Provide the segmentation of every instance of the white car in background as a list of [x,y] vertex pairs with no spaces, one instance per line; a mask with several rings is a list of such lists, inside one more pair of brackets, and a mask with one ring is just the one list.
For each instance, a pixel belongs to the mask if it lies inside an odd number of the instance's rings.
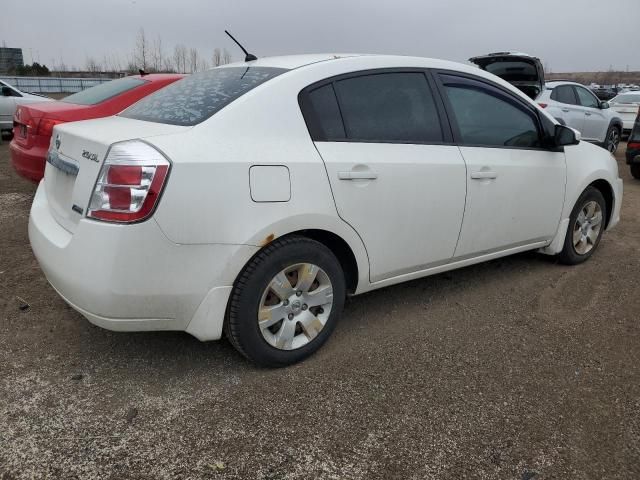
[[497,52],[468,59],[482,69],[498,76],[511,83],[537,102],[561,123],[581,132],[582,139],[596,144],[614,153],[617,149],[622,133],[623,123],[618,113],[611,110],[608,102],[600,101],[593,92],[581,84],[567,81],[551,81],[545,83],[544,72],[540,59],[524,53],[516,52]]
[[609,101],[612,110],[616,112],[621,118],[623,122],[623,132],[627,135],[633,127],[640,108],[640,91],[628,91],[628,92],[620,94],[610,100]]
[[434,59],[370,55],[305,55],[258,59],[193,74],[145,98],[117,116],[55,126],[45,172],[32,204],[28,231],[32,248],[49,282],[70,305],[95,324],[113,330],[183,330],[202,340],[216,340],[225,334],[241,354],[262,365],[281,366],[302,360],[320,347],[333,331],[347,296],[524,251],[539,250],[571,265],[587,260],[595,251],[605,230],[618,224],[623,189],[616,162],[608,152],[585,142],[506,81],[473,67]]
[[4,131],[11,131],[13,128],[13,117],[17,107],[17,105],[23,104],[50,101],[54,101],[47,97],[23,92],[10,85],[7,83],[0,80],[0,134]]

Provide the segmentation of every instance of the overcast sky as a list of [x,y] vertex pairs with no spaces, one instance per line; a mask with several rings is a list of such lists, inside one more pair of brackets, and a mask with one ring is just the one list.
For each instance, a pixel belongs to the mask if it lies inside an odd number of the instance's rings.
[[241,59],[240,53],[223,32],[226,27],[253,53],[260,56],[313,52],[353,52],[416,55],[463,61],[474,55],[496,51],[511,50],[523,51],[537,56],[555,72],[605,70],[612,66],[617,69],[640,70],[640,0],[322,0],[318,1],[290,0],[31,0],[27,1],[3,1],[0,16],[0,45],[23,48],[25,62],[38,61],[49,65],[61,62],[83,68],[88,56],[101,60],[106,55],[118,54],[124,65],[133,48],[137,31],[143,26],[150,39],[160,35],[166,51],[170,53],[177,42],[196,48],[210,60],[214,47],[228,48],[236,61]]

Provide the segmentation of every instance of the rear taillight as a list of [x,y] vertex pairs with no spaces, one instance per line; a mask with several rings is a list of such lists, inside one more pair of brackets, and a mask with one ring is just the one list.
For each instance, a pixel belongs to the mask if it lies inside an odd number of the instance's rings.
[[49,137],[52,136],[54,126],[65,122],[61,120],[56,120],[52,119],[42,118],[39,122],[36,130],[36,134]]
[[115,144],[110,148],[97,180],[90,202],[88,217],[104,221],[129,223],[143,220],[147,218],[153,213],[166,180],[170,167],[170,162],[158,151],[148,144],[141,141],[129,141]]
[[538,104],[541,108],[545,108],[549,105],[545,103],[538,103]]
[[640,149],[640,142],[629,142],[627,145],[627,149],[630,150],[635,150]]

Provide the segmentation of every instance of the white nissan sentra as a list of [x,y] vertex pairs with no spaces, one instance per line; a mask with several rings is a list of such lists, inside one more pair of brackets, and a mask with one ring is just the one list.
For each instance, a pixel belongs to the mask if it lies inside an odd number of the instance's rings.
[[32,248],[50,283],[69,304],[96,325],[118,331],[183,330],[204,341],[227,337],[242,354],[260,365],[279,366],[302,360],[320,347],[334,330],[347,296],[528,250],[538,250],[569,264],[577,264],[592,256],[604,232],[618,223],[623,189],[614,158],[605,150],[580,140],[577,132],[559,124],[520,91],[499,78],[474,67],[426,58],[361,55],[311,55],[268,58],[226,66],[195,74],[149,96],[117,116],[56,126],[42,183],[33,202],[29,226]]

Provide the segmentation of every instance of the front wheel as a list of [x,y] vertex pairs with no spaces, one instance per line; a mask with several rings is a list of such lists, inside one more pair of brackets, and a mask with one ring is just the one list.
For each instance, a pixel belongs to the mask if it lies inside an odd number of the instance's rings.
[[618,146],[620,142],[620,138],[621,136],[619,128],[614,126],[610,126],[606,134],[605,147],[610,153],[614,154],[617,150]]
[[630,167],[631,175],[636,179],[640,179],[640,164],[632,164]]
[[346,290],[344,275],[339,261],[327,247],[318,242],[304,237],[290,236],[274,241],[253,257],[238,278],[231,295],[225,327],[226,336],[240,353],[260,366],[277,367],[289,365],[302,360],[320,348],[333,331],[344,305]]
[[602,194],[598,189],[590,186],[581,194],[571,214],[563,249],[558,256],[561,262],[572,265],[584,262],[591,256],[599,244],[605,225],[606,203]]

